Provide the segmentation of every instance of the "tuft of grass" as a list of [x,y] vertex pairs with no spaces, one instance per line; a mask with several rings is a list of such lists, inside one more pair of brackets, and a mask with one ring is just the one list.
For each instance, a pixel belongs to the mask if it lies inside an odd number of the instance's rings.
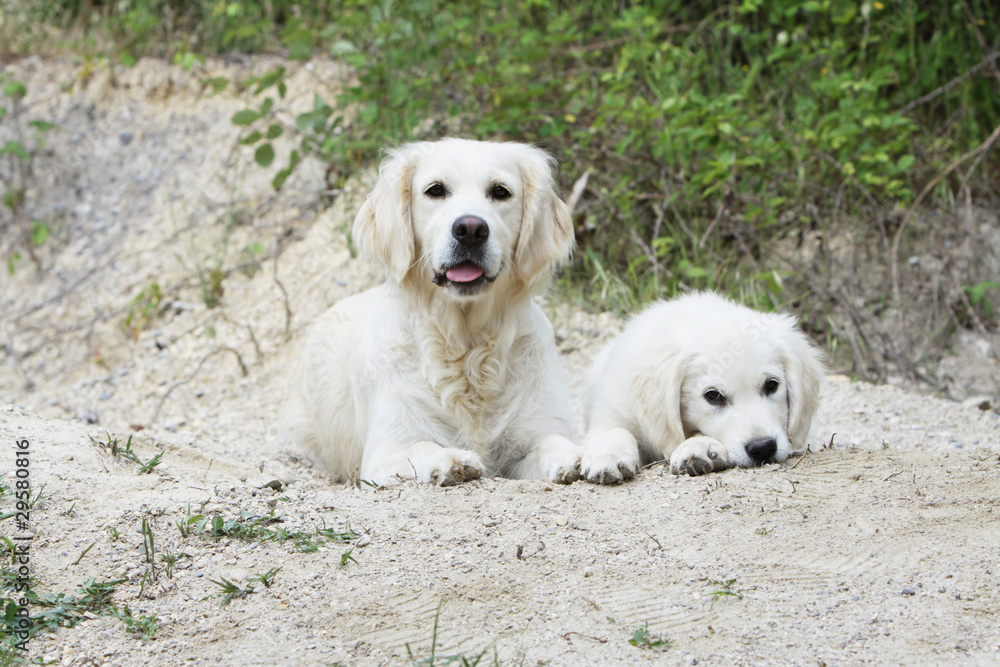
[[239,518],[226,519],[219,515],[209,516],[188,514],[187,518],[175,523],[182,537],[198,536],[207,539],[219,539],[224,537],[248,541],[276,541],[280,543],[292,540],[295,550],[306,553],[316,552],[330,542],[343,543],[359,538],[359,534],[347,526],[344,531],[324,526],[315,526],[313,532],[290,531],[279,525],[284,520],[272,510],[267,516],[255,515],[245,510],[240,513]]
[[[257,591],[253,586],[241,586],[221,576],[219,580],[209,580],[221,589],[216,595],[221,598],[220,607],[225,607],[231,600],[243,598]],[[249,585],[255,582],[262,583],[265,588],[269,588],[274,582],[275,577],[281,568],[272,568],[265,573],[256,575],[248,580]]]
[[627,642],[636,648],[649,649],[657,651],[667,651],[673,644],[673,640],[656,635],[649,632],[647,622],[640,626],[635,627],[632,636]]
[[716,590],[703,594],[712,598],[712,608],[718,599],[726,597],[733,597],[743,601],[747,589],[740,589],[736,588],[737,581],[735,578],[724,580],[715,580],[707,578],[702,580],[711,586],[716,587]]
[[[438,655],[438,639],[439,620],[442,603],[438,607],[435,614],[430,651],[430,655],[423,658],[416,657],[409,643],[406,644],[407,655],[412,667],[437,667],[456,665],[460,667],[477,667],[487,655],[489,647],[478,654],[470,657],[458,654],[452,655]],[[493,648],[492,662],[488,663],[489,667],[501,667],[495,648]]]
[[153,639],[161,625],[160,621],[156,615],[143,615],[138,618],[134,616],[129,606],[125,605],[123,609],[118,611],[116,615],[124,624],[127,632],[143,642]]
[[220,577],[220,580],[209,580],[214,584],[220,587],[221,591],[216,595],[222,598],[220,603],[220,607],[226,606],[231,600],[243,598],[255,591],[250,587],[242,587],[234,583],[223,577]]
[[32,636],[45,631],[53,631],[60,627],[73,627],[83,621],[87,612],[101,616],[116,616],[118,612],[117,607],[112,603],[111,598],[116,586],[127,580],[97,581],[92,576],[82,584],[73,596],[62,593],[39,595],[33,590],[26,591],[26,595],[30,605],[41,610],[30,618]]
[[352,555],[354,548],[350,548],[341,555],[339,566],[344,568],[350,562],[358,563]]
[[91,443],[110,452],[116,461],[127,460],[139,466],[138,474],[150,474],[162,461],[163,452],[159,452],[148,461],[143,461],[132,448],[132,441],[134,433],[130,434],[124,446],[122,446],[118,438],[112,436],[106,430],[105,439],[103,442],[97,439],[92,436],[88,436]]

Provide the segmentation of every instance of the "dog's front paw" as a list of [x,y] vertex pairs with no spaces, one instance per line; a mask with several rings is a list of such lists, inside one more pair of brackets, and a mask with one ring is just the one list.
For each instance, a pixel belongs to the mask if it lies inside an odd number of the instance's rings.
[[633,478],[641,465],[639,450],[634,436],[624,429],[615,428],[593,437],[589,437],[581,461],[581,473],[589,482],[608,485],[621,483]]
[[449,486],[480,478],[485,467],[478,454],[464,450],[445,447],[442,451],[442,457],[432,471],[427,481],[442,486]]
[[576,446],[571,449],[551,456],[542,462],[545,479],[554,483],[563,484],[570,484],[581,479],[581,452]]
[[449,486],[480,478],[486,468],[478,454],[467,450],[443,447],[431,442],[421,442],[413,446],[408,453],[407,459],[414,476],[418,482],[431,483],[440,486]]
[[676,475],[687,474],[693,476],[698,476],[732,467],[725,446],[716,439],[705,436],[696,436],[683,441],[670,457],[671,472]]

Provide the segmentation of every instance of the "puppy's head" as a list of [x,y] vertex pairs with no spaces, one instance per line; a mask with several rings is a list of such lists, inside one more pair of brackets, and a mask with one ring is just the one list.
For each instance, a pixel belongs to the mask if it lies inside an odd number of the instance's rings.
[[555,192],[551,158],[541,150],[522,144],[480,142],[448,138],[442,141],[413,143],[389,152],[388,158],[383,162],[377,184],[355,219],[354,236],[360,247],[386,265],[391,279],[400,283],[409,278],[435,286],[453,299],[471,299],[487,292],[496,281],[517,280],[530,286],[545,274],[551,266],[567,258],[572,248],[573,236],[569,212]]
[[685,439],[701,433],[722,442],[734,464],[745,467],[786,460],[791,451],[804,448],[818,400],[823,371],[820,353],[811,345],[790,316],[756,312],[712,294],[696,294],[665,304],[664,323],[668,328],[662,344],[661,356],[669,361],[652,364],[646,373],[647,383],[660,383],[660,411],[645,408],[645,420],[661,420],[660,432],[666,434],[657,445],[667,457]]

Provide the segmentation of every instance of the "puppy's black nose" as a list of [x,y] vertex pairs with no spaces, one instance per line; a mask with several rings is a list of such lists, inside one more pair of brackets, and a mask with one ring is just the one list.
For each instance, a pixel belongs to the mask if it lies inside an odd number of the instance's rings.
[[453,223],[452,230],[453,237],[461,244],[465,246],[480,246],[484,244],[488,238],[489,234],[489,228],[486,222],[482,219],[476,216],[462,216]]
[[750,457],[758,464],[762,464],[771,461],[777,449],[777,444],[775,439],[770,437],[763,437],[751,440],[745,444],[745,450]]

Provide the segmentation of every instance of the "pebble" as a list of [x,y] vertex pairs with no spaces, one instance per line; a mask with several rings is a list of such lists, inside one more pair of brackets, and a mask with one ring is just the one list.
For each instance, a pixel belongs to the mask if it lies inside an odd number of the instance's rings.
[[904,587],[901,592],[902,595],[910,596],[915,595],[916,591],[912,588],[908,587]]

